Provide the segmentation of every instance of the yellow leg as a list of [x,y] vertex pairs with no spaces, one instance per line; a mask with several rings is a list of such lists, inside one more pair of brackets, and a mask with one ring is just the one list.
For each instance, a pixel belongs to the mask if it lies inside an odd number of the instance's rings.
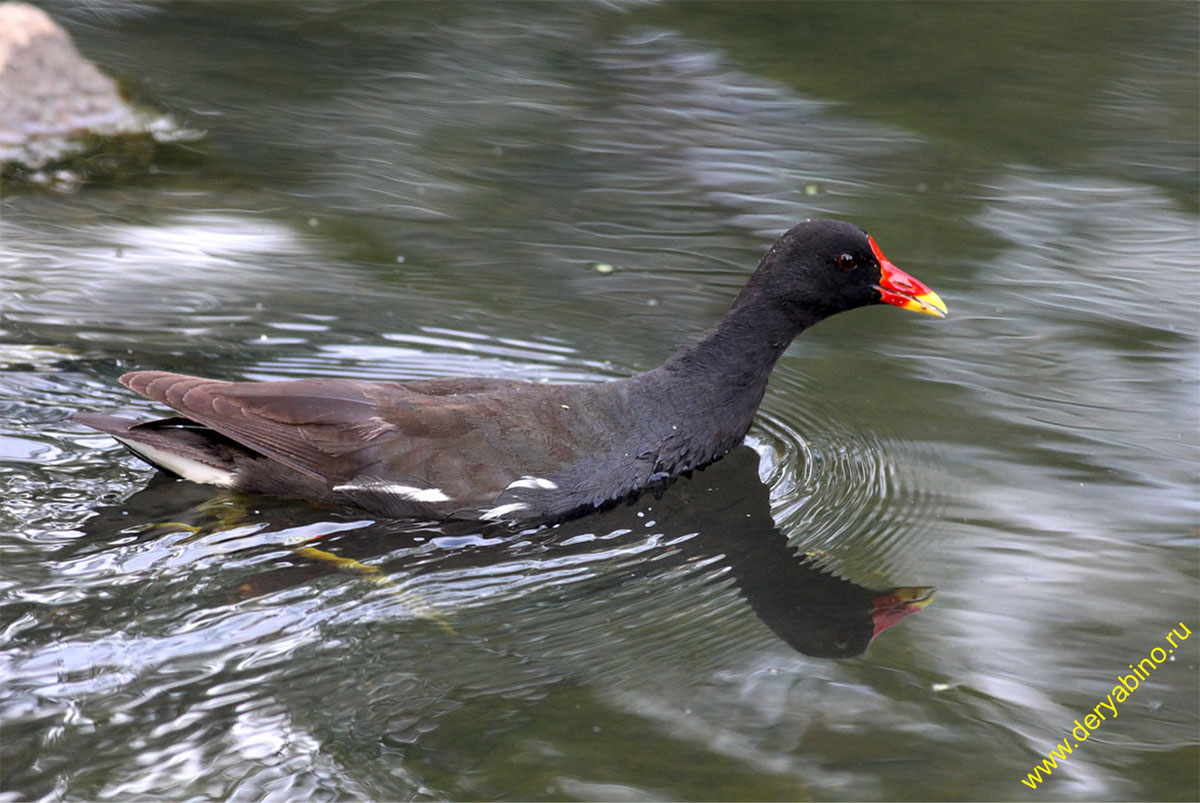
[[332,563],[339,570],[355,574],[383,588],[389,589],[392,596],[398,599],[418,617],[435,621],[446,634],[456,634],[443,615],[433,606],[426,602],[420,594],[403,589],[377,567],[368,565],[354,559],[343,557],[315,547],[307,546],[297,548],[294,553],[305,558]]

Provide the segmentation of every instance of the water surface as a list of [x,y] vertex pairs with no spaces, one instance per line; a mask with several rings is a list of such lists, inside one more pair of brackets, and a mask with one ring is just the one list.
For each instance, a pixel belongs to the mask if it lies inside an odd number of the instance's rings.
[[[1200,326],[1196,6],[1184,3],[591,5],[242,3],[47,7],[89,55],[144,101],[205,132],[203,140],[164,152],[151,169],[62,193],[6,188],[0,222],[0,471],[3,489],[0,793],[7,799],[882,799],[1194,800],[1200,792],[1200,640],[1187,640],[1034,791],[1020,781],[1180,622],[1197,633]],[[943,322],[882,307],[848,313],[805,333],[779,363],[747,448],[665,491],[600,515],[538,532],[407,522],[230,494],[158,477],[108,440],[65,419],[75,408],[148,417],[161,411],[115,384],[123,370],[155,367],[235,380],[327,376],[397,379],[476,374],[555,382],[596,382],[652,368],[717,318],[776,235],[814,215],[851,219],[872,233],[892,260],[938,290],[953,314]],[[857,637],[815,615],[892,586],[936,586],[935,603],[880,634],[858,658],[820,657]]]

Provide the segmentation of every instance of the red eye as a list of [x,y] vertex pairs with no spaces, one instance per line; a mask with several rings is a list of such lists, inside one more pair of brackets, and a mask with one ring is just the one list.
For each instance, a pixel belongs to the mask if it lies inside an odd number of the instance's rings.
[[837,267],[845,271],[855,268],[857,264],[855,257],[848,253],[843,253],[836,260]]

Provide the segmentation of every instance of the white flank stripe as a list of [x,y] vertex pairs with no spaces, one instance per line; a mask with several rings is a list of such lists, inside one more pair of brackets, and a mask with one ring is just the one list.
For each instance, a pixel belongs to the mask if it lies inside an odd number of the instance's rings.
[[437,488],[422,488],[378,481],[347,483],[333,487],[333,491],[363,491],[394,494],[408,500],[417,502],[430,503],[450,501],[450,497]]
[[118,437],[117,440],[154,465],[166,469],[189,481],[221,487],[232,487],[234,475],[230,472],[142,443]]
[[511,513],[526,509],[530,506],[524,503],[516,502],[518,503],[511,503],[499,506],[483,512],[481,515],[481,520],[497,520]]
[[525,488],[534,489],[553,490],[559,488],[558,484],[550,480],[543,478],[526,475],[506,486],[505,490],[509,490],[517,488]]

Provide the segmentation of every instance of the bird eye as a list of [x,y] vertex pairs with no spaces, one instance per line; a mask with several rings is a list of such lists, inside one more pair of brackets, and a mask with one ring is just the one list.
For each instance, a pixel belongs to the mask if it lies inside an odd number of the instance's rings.
[[836,260],[837,267],[842,270],[847,271],[856,267],[857,263],[855,257],[848,253],[843,253]]

